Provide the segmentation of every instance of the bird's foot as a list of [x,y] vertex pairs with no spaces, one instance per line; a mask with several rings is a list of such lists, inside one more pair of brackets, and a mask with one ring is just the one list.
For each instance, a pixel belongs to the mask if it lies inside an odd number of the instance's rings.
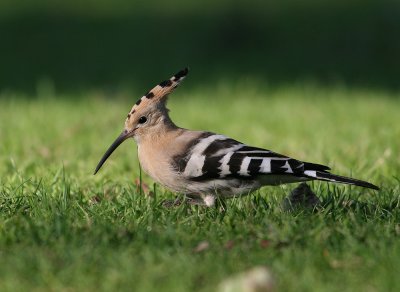
[[166,200],[162,202],[162,206],[169,208],[173,207],[177,207],[183,204],[194,205],[211,207],[215,205],[215,200],[216,202],[215,196],[209,195],[203,195],[197,198],[189,197],[179,197],[174,200]]

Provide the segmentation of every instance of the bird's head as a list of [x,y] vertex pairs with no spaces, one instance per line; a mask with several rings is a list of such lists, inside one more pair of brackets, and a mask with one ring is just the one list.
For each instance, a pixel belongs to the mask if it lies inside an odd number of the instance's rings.
[[128,114],[126,119],[124,128],[122,132],[108,149],[96,167],[95,174],[96,174],[103,164],[118,146],[127,139],[133,137],[138,142],[140,142],[141,137],[153,133],[159,133],[158,129],[165,128],[165,126],[173,126],[172,122],[169,118],[166,106],[167,97],[179,84],[186,76],[188,73],[188,68],[185,68],[167,80],[163,81],[139,99],[132,108]]

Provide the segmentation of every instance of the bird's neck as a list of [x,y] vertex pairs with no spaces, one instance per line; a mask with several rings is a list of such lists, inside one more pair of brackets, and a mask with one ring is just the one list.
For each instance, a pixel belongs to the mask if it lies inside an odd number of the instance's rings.
[[153,126],[141,135],[139,137],[135,137],[136,142],[139,144],[145,144],[148,146],[152,144],[157,143],[166,138],[173,136],[182,129],[176,126],[169,116],[167,110],[158,116],[154,126]]
[[175,124],[171,119],[168,114],[167,112],[160,117],[158,125],[159,125],[159,130],[163,132],[173,131],[179,128]]

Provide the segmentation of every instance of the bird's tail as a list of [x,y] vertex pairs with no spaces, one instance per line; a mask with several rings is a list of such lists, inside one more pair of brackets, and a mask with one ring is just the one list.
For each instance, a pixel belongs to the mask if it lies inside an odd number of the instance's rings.
[[372,189],[379,190],[379,187],[376,186],[368,182],[360,180],[342,176],[332,174],[326,171],[312,170],[304,170],[304,175],[312,179],[315,179],[325,181],[347,184],[359,186]]

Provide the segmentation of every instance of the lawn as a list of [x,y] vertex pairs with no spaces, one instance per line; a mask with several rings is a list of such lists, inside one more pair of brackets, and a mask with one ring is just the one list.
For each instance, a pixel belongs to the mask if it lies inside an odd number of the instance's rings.
[[[211,87],[193,87],[187,90],[184,83],[171,97],[169,105],[173,120],[182,127],[215,131],[258,147],[263,147],[307,161],[330,165],[335,173],[367,180],[381,187],[380,191],[316,182],[310,184],[322,201],[322,206],[316,210],[299,209],[289,212],[282,210],[281,201],[295,186],[265,187],[252,195],[226,202],[226,209],[185,206],[167,209],[161,205],[162,201],[175,196],[140,173],[134,141],[127,141],[113,154],[97,175],[93,176],[94,168],[104,152],[121,130],[127,113],[142,93],[95,91],[70,96],[56,93],[48,86],[39,87],[36,97],[3,92],[0,101],[0,291],[44,290],[80,290],[195,291],[213,291],[223,279],[258,265],[269,267],[279,291],[400,291],[400,182],[400,125],[399,121],[400,99],[398,93],[341,86],[329,87],[303,83],[270,87],[246,80],[233,84],[223,82]],[[202,251],[194,250],[199,243],[207,240],[209,247]],[[136,183],[140,176],[149,189],[141,190]]]

